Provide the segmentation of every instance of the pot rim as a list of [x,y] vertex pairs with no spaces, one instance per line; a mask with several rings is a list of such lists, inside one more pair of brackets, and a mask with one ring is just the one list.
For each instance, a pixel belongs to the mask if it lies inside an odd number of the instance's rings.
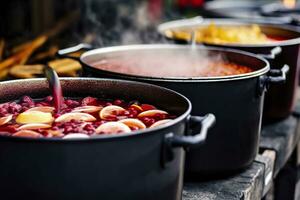
[[[181,115],[172,120],[172,121],[157,127],[152,128],[148,128],[141,130],[133,131],[129,133],[117,134],[107,135],[109,134],[103,135],[95,136],[88,138],[75,138],[71,139],[53,138],[32,138],[20,137],[6,136],[0,135],[0,140],[5,138],[14,141],[18,141],[23,142],[21,141],[34,142],[52,142],[69,143],[76,142],[74,143],[83,142],[93,142],[113,140],[124,139],[131,137],[141,137],[145,134],[155,134],[176,124],[186,119],[190,114],[192,109],[192,105],[189,99],[183,95],[173,90],[159,86],[147,83],[143,83],[135,81],[122,80],[118,79],[95,78],[70,77],[72,78],[59,78],[60,80],[65,81],[110,81],[117,82],[122,84],[123,83],[136,84],[149,87],[154,87],[158,89],[163,90],[167,92],[172,93],[178,96],[184,100],[188,107]],[[30,79],[23,79],[6,81],[0,82],[0,88],[2,84],[8,87],[12,83],[17,83],[22,84],[30,82],[48,81],[44,78],[32,78]]]
[[[206,26],[210,24],[212,22],[217,25],[247,25],[256,24],[260,26],[261,27],[266,27],[273,28],[279,30],[283,30],[292,32],[298,34],[299,36],[296,38],[281,41],[277,41],[267,44],[237,44],[233,43],[223,44],[216,44],[204,43],[202,44],[209,45],[214,45],[222,47],[233,47],[231,48],[242,47],[248,48],[255,47],[271,47],[282,46],[295,45],[300,44],[300,36],[300,32],[296,30],[296,28],[289,26],[282,27],[277,24],[268,24],[253,20],[251,21],[237,19],[211,18],[207,18],[200,20],[196,16],[196,18],[184,19],[174,20],[160,24],[157,29],[158,32],[165,37],[170,39],[172,40],[176,40],[175,38],[171,38],[166,35],[165,31],[172,29],[188,27],[199,26]],[[197,18],[199,21],[196,21]],[[181,40],[184,41],[186,40]]]
[[270,69],[270,64],[266,59],[262,57],[252,53],[234,49],[223,48],[217,47],[201,47],[197,46],[196,48],[202,50],[228,52],[233,53],[240,54],[255,58],[265,63],[265,66],[258,70],[249,73],[245,73],[236,75],[225,76],[207,77],[159,77],[136,75],[128,74],[110,71],[96,68],[87,63],[84,59],[89,56],[92,56],[102,54],[104,55],[110,53],[121,52],[125,52],[137,50],[144,50],[167,49],[187,49],[191,47],[189,45],[167,44],[138,44],[136,45],[130,45],[116,46],[101,48],[90,50],[84,53],[80,57],[80,61],[84,66],[92,69],[121,77],[129,77],[133,79],[153,81],[170,82],[212,82],[227,81],[247,79],[257,77],[267,73]]

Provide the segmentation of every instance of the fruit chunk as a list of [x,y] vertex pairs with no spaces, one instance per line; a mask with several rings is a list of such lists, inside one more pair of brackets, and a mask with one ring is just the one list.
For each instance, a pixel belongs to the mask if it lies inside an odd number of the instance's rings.
[[136,104],[132,104],[130,107],[134,108],[139,111],[143,111],[143,110],[140,106]]
[[68,122],[72,120],[81,121],[89,122],[90,121],[96,121],[96,118],[91,115],[86,113],[75,112],[73,113],[67,113],[62,115],[55,119],[55,122]]
[[144,117],[152,117],[158,114],[161,115],[167,115],[168,113],[164,111],[160,110],[147,110],[149,111],[145,111],[139,114],[138,116],[139,118]]
[[4,125],[11,121],[13,116],[14,115],[9,115],[5,117],[1,117],[0,120],[0,126]]
[[39,111],[27,111],[29,112],[24,112],[18,115],[16,119],[16,122],[20,124],[40,123],[46,123],[44,124],[52,123],[54,119],[51,114],[52,113],[48,113]]
[[27,110],[25,112],[37,111],[49,113],[53,112],[55,109],[54,107],[46,106],[42,106],[38,107],[34,107]]
[[43,136],[39,133],[34,131],[28,130],[22,130],[20,131],[19,131],[13,134],[12,136],[21,137],[35,138],[39,138]]
[[31,123],[29,124],[25,124],[19,127],[18,130],[29,130],[44,129],[49,128],[52,126],[48,124],[36,123]]
[[80,106],[82,107],[78,107],[74,108],[72,112],[81,112],[88,113],[92,113],[100,111],[103,107],[99,106]]
[[85,134],[79,133],[72,133],[70,134],[69,134],[63,137],[63,139],[80,139],[89,138],[89,136]]
[[131,129],[126,125],[122,123],[118,122],[108,122],[101,125],[96,129],[96,133],[99,134],[111,134],[122,133],[126,133],[131,132]]
[[99,114],[100,118],[106,120],[104,119],[108,119],[109,117],[118,115],[124,112],[125,110],[125,109],[119,106],[110,105],[112,106],[107,106],[102,109]]
[[163,120],[160,120],[151,125],[150,128],[156,127],[161,125],[172,121],[173,120],[167,119]]
[[119,122],[124,124],[128,126],[129,127],[137,127],[139,129],[145,129],[146,127],[146,125],[141,121],[137,119],[128,118],[126,119],[120,120]]

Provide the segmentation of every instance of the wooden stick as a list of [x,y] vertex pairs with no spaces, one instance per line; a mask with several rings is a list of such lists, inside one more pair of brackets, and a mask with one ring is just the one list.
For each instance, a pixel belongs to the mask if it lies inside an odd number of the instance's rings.
[[5,46],[5,41],[6,40],[2,39],[0,41],[0,62],[2,60]]
[[5,70],[1,70],[0,73],[0,80],[1,80],[7,77],[9,70],[10,69],[3,69]]
[[[49,38],[52,38],[59,34],[69,27],[70,23],[71,24],[79,18],[80,14],[81,13],[77,10],[71,12],[63,18],[50,29],[44,32],[40,37],[43,36],[45,36]],[[33,41],[28,41],[26,42],[21,44],[13,48],[11,52],[14,54],[30,47]]]
[[1,62],[0,63],[0,71],[9,67],[15,64],[25,64],[30,56],[31,56],[31,54],[47,40],[47,37],[45,36],[41,36],[33,41],[31,45],[26,49],[18,53],[17,53]]
[[41,36],[32,41],[31,45],[23,51],[26,53],[24,53],[25,55],[21,60],[19,64],[25,64],[34,51],[41,46],[46,42],[48,37],[46,36]]

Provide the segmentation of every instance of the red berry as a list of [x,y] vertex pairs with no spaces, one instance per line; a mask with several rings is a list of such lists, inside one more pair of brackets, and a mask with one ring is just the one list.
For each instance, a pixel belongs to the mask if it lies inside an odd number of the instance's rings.
[[143,104],[140,106],[143,110],[144,111],[156,109],[155,107],[149,104]]
[[98,105],[98,102],[96,98],[91,97],[87,97],[83,99],[81,103],[83,106],[90,105],[94,105],[94,106]]

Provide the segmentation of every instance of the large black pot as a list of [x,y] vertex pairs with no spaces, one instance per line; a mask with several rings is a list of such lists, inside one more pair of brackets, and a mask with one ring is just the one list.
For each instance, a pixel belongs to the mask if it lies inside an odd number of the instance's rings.
[[[191,101],[193,105],[192,113],[197,114],[202,114],[210,111],[214,113],[218,121],[216,125],[213,129],[205,145],[202,146],[188,152],[186,169],[188,173],[197,174],[221,173],[238,170],[246,167],[250,165],[257,154],[259,138],[261,126],[263,103],[266,87],[273,82],[284,82],[288,66],[283,67],[282,71],[274,70],[269,73],[269,63],[264,59],[256,56],[252,54],[236,50],[226,50],[218,48],[196,48],[197,53],[205,52],[211,55],[216,55],[223,57],[232,62],[250,67],[255,71],[251,73],[224,77],[188,77],[184,78],[168,77],[154,77],[138,76],[99,69],[93,66],[93,62],[112,59],[126,61],[126,55],[130,60],[134,60],[136,68],[143,67],[147,67],[157,71],[162,69],[158,62],[168,63],[171,67],[175,61],[166,59],[163,56],[171,52],[182,54],[188,56],[191,51],[189,46],[179,45],[134,45],[128,46],[112,47],[92,50],[85,53],[80,57],[86,75],[102,77],[109,77],[136,80],[152,83],[173,89],[187,96]],[[60,51],[61,54],[75,50],[81,47]],[[149,57],[156,61],[160,58],[161,59],[152,66]],[[142,61],[147,58],[147,63]]]
[[265,100],[264,117],[266,121],[271,121],[281,119],[289,116],[294,109],[296,101],[299,76],[300,47],[300,32],[294,27],[283,27],[280,25],[272,24],[274,25],[267,24],[257,21],[242,21],[234,19],[211,19],[191,18],[193,19],[178,20],[165,23],[159,26],[158,31],[165,36],[180,43],[187,43],[187,41],[179,40],[171,36],[167,31],[170,30],[185,30],[187,29],[192,30],[196,27],[206,26],[212,23],[212,22],[217,25],[228,26],[248,26],[254,23],[259,25],[263,33],[274,37],[287,38],[286,40],[265,44],[250,45],[242,44],[226,44],[218,45],[206,44],[204,45],[212,46],[232,48],[250,52],[257,54],[262,54],[271,64],[271,69],[280,69],[285,63],[290,67],[290,71],[287,77],[286,84],[271,86]]
[[[137,200],[170,199],[176,200],[181,199],[181,193],[183,182],[184,152],[182,147],[190,147],[199,145],[205,140],[207,131],[214,122],[214,117],[211,113],[203,117],[190,117],[191,105],[188,99],[173,91],[156,86],[134,82],[103,79],[70,78],[61,80],[65,96],[72,97],[83,97],[87,95],[92,95],[98,97],[121,98],[129,100],[134,99],[154,104],[177,115],[176,119],[168,125],[127,134],[103,136],[87,139],[78,139],[68,140],[48,138],[35,139],[0,136],[0,177],[1,199],[7,200],[28,198],[34,200],[52,200],[81,199],[98,200],[133,199]],[[49,91],[47,81],[43,79],[27,79],[0,83],[0,95],[1,103],[17,99],[24,95],[28,95],[37,98],[49,95]],[[199,131],[196,136],[183,136],[189,131],[188,125]]]

